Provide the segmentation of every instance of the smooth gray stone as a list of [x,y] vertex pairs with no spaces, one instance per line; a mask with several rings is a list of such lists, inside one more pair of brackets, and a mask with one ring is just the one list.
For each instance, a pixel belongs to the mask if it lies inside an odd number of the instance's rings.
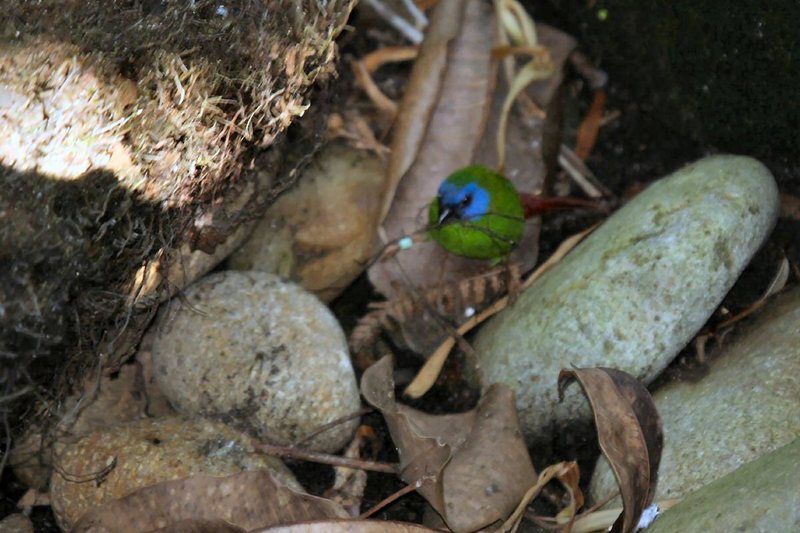
[[[755,321],[733,339],[728,338],[722,352],[712,358],[708,375],[698,383],[673,382],[657,390],[653,396],[664,425],[665,441],[655,499],[679,498],[800,437],[800,288],[795,288],[766,305]],[[616,490],[616,481],[605,459],[600,459],[590,485],[590,493],[595,502]],[[796,488],[800,493],[800,476]]]
[[[184,291],[183,298],[163,308],[153,326],[155,332],[152,353],[155,381],[172,406],[181,414],[221,419],[245,430],[261,439],[282,444],[297,442],[326,424],[355,412],[360,408],[359,393],[344,334],[330,310],[315,297],[298,286],[265,272],[224,271],[204,277]],[[359,422],[349,420],[317,435],[303,446],[316,451],[335,452],[349,442]]]
[[770,231],[779,213],[778,191],[770,172],[757,160],[739,156],[716,156],[702,159],[651,185],[616,213],[532,287],[521,294],[515,304],[493,319],[477,335],[475,345],[479,373],[485,386],[497,381],[507,383],[515,390],[523,429],[529,441],[549,435],[573,421],[588,421],[589,407],[576,387],[569,388],[564,404],[558,404],[556,381],[561,368],[607,366],[624,370],[648,383],[658,375],[707,320]]
[[647,533],[695,533],[728,532],[771,533],[800,531],[800,438],[785,446],[743,466],[734,472],[688,495],[678,504],[664,513],[647,529]]

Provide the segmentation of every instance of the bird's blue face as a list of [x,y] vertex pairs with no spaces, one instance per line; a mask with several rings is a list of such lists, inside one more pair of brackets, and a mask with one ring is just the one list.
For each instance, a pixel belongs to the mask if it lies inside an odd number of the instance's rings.
[[475,183],[469,183],[465,185],[456,185],[446,180],[440,184],[437,196],[439,203],[439,223],[441,224],[449,220],[475,220],[488,213],[490,205],[490,195],[487,190]]

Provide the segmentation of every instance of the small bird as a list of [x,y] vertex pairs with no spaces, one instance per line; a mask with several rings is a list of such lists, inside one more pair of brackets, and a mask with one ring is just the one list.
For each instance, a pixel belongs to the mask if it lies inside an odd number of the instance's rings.
[[456,170],[440,184],[436,198],[431,203],[429,209],[429,236],[453,254],[470,258],[491,260],[496,262],[507,256],[522,237],[524,228],[524,208],[517,190],[507,178],[483,166],[473,165]]
[[519,192],[507,178],[481,165],[471,165],[455,171],[440,184],[437,195],[429,206],[429,236],[451,253],[468,258],[489,260],[493,263],[498,263],[510,253],[523,236],[524,220],[552,209],[586,207],[597,209],[598,205],[595,201],[566,197],[544,197]]

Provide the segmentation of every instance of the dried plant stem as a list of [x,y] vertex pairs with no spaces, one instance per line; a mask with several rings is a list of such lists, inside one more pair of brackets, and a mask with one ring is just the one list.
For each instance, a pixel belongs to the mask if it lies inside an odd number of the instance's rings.
[[355,418],[359,418],[364,415],[373,412],[374,408],[366,407],[352,413],[345,415],[325,424],[320,426],[310,433],[294,443],[291,448],[297,448],[305,444],[306,444],[318,435],[343,423]]
[[585,164],[572,149],[567,146],[562,144],[558,158],[558,162],[561,167],[584,192],[588,196],[593,198],[610,197],[611,195],[610,191],[601,184]]
[[279,446],[262,443],[257,446],[256,451],[272,456],[286,458],[295,459],[318,463],[384,473],[394,474],[398,474],[398,466],[394,464],[372,461],[348,458],[335,455],[309,451],[285,446]]
[[431,481],[434,478],[424,478],[414,483],[410,484],[387,497],[370,509],[359,516],[358,519],[365,519],[374,514],[380,510],[403,496],[420,488],[424,484]]

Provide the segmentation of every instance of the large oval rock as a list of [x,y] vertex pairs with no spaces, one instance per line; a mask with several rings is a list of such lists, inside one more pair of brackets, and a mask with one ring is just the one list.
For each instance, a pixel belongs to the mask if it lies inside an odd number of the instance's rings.
[[198,474],[224,476],[245,470],[268,469],[278,481],[296,490],[303,490],[292,474],[278,459],[253,452],[257,443],[254,439],[219,422],[201,419],[189,420],[179,417],[168,417],[160,419],[146,419],[90,433],[64,448],[51,479],[50,490],[52,508],[62,529],[67,530],[88,510],[110,500],[122,497],[136,489],[169,480],[186,478]]
[[588,419],[588,407],[577,388],[568,391],[564,403],[557,402],[556,380],[560,369],[571,366],[614,366],[647,382],[657,376],[709,317],[771,229],[778,214],[778,192],[770,172],[760,163],[748,157],[716,156],[700,160],[655,183],[614,214],[567,257],[518,298],[517,303],[493,319],[476,337],[475,347],[483,383],[505,382],[516,391],[522,426],[531,441],[568,422]]
[[[709,375],[697,383],[673,382],[653,393],[656,406],[662,417],[665,436],[656,498],[679,498],[731,472],[742,465],[755,459],[800,437],[800,289],[796,288],[768,305],[756,321],[711,362]],[[616,483],[607,462],[603,459],[599,462],[590,486],[591,494],[596,502],[616,489]]]
[[688,533],[733,532],[766,533],[800,531],[800,443],[799,439],[743,466],[732,473],[692,493],[658,519],[647,529],[647,533]]
[[[285,444],[293,443],[322,426],[359,409],[360,399],[344,335],[332,313],[314,295],[269,273],[227,271],[208,276],[190,287],[181,301],[175,301],[162,311],[154,327],[157,333],[152,348],[154,375],[159,388],[179,412],[190,415],[200,414],[228,421],[265,440]],[[305,445],[316,450],[334,451],[342,447],[353,433],[357,421],[350,420],[318,435]]]

